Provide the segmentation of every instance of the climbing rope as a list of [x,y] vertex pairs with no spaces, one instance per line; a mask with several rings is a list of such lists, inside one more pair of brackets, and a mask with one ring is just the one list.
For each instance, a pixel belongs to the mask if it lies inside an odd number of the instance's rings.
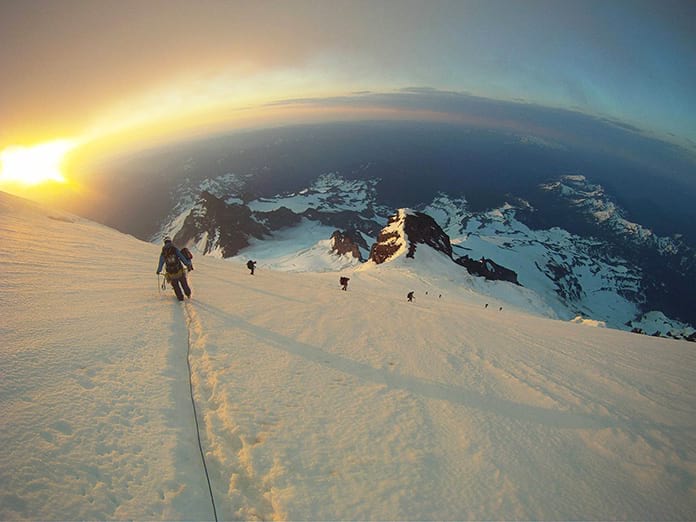
[[193,410],[197,437],[200,454],[206,478],[212,505],[215,522],[218,522],[218,518],[210,479],[202,445],[200,433],[200,429],[196,407],[194,396],[192,380],[192,371],[190,362],[191,340],[191,327],[190,329],[191,317],[188,310],[188,306],[186,306],[188,340],[187,357],[187,363],[189,376],[190,394]]

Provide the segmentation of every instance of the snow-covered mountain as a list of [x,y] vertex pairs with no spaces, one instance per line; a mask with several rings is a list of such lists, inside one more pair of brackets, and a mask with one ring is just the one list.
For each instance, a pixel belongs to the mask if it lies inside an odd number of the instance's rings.
[[584,175],[563,175],[559,180],[542,185],[543,189],[553,193],[567,202],[570,206],[578,209],[591,220],[617,235],[622,236],[628,241],[657,250],[661,254],[675,254],[680,251],[681,246],[676,239],[671,238],[659,237],[650,230],[625,218],[625,213],[607,194],[603,187],[597,184],[590,183]]
[[[590,184],[583,176],[563,176],[556,182],[544,184],[540,190],[560,199],[566,207],[587,215],[602,231],[594,235],[579,235],[558,227],[534,228],[524,222],[537,210],[526,201],[511,197],[512,204],[486,211],[471,212],[464,197],[440,193],[432,200],[408,213],[414,240],[405,255],[413,256],[419,242],[444,253],[470,273],[491,280],[506,280],[534,291],[556,316],[566,319],[579,317],[602,322],[613,328],[637,331],[642,315],[656,310],[666,315],[673,308],[654,309],[664,302],[657,290],[661,280],[641,252],[673,260],[681,256],[683,278],[691,273],[687,259],[696,259],[677,239],[659,238],[647,229],[627,220],[601,187]],[[195,248],[202,254],[223,257],[239,256],[257,259],[261,265],[280,270],[333,270],[370,258],[379,262],[392,254],[380,235],[384,233],[390,219],[400,219],[393,209],[377,204],[379,179],[349,180],[336,173],[320,176],[306,189],[269,198],[253,198],[245,192],[241,177],[228,175],[218,180],[205,180],[199,188],[186,187],[185,205],[176,207],[155,239],[169,233],[180,244]],[[669,327],[659,329],[659,335],[693,339],[695,329],[688,323],[671,318]],[[344,257],[349,249],[353,255]]]
[[[688,520],[696,510],[696,389],[696,354],[691,343],[590,326],[599,322],[558,320],[537,293],[524,286],[474,276],[441,251],[419,242],[412,257],[405,251],[383,263],[365,262],[335,271],[290,273],[262,266],[251,277],[238,256],[228,259],[196,254],[190,278],[194,299],[180,304],[154,273],[160,248],[76,216],[52,210],[0,193],[0,235],[5,245],[0,331],[0,408],[4,415],[0,432],[0,520],[214,519],[269,520],[631,519]],[[351,277],[347,292],[339,290],[340,275]],[[263,241],[247,248],[266,248],[274,242]],[[415,291],[415,302],[406,302],[408,291]],[[655,314],[641,324],[663,320]]]

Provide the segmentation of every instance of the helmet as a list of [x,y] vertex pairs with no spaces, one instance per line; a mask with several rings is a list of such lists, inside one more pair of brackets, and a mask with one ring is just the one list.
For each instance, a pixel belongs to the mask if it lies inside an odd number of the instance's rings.
[[165,244],[172,241],[171,237],[167,236],[164,237],[164,242]]

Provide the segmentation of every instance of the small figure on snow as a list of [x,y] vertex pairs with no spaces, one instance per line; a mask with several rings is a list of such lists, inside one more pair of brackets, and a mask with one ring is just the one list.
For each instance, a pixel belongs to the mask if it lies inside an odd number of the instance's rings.
[[350,278],[346,277],[340,277],[340,284],[342,288],[342,290],[347,291],[348,281],[349,283]]
[[256,261],[250,260],[249,260],[246,265],[247,267],[250,271],[250,275],[254,275],[255,265],[256,267]]
[[185,266],[188,271],[193,271],[193,266],[190,260],[174,245],[170,237],[164,237],[164,245],[161,252],[156,274],[160,275],[163,267],[167,268],[164,276],[167,282],[171,284],[178,300],[183,302],[184,298],[184,293],[189,299],[191,296],[191,290],[187,282]]
[[410,291],[407,295],[407,298],[409,302],[412,302],[414,298],[414,291]]

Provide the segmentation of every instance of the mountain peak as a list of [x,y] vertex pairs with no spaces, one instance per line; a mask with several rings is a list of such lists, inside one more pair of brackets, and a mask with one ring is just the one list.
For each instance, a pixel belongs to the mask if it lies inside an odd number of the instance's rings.
[[451,258],[452,258],[452,249],[449,238],[433,218],[426,214],[407,208],[402,208],[389,218],[388,225],[382,229],[370,253],[370,259],[378,265],[404,255],[409,258],[414,258],[416,250],[418,244],[425,244]]

